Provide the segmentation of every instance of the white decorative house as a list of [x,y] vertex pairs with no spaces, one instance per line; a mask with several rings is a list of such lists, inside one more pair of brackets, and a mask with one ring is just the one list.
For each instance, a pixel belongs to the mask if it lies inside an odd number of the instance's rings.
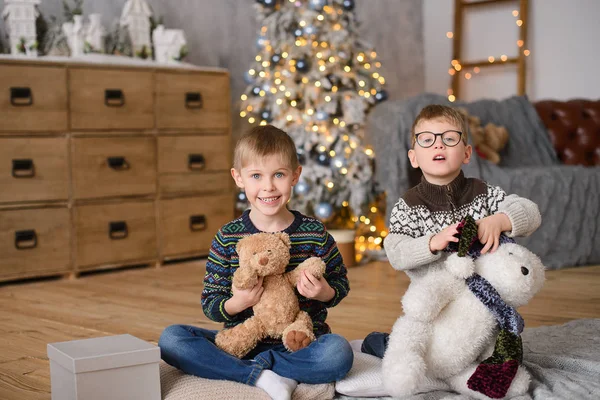
[[143,51],[144,47],[148,53],[152,51],[150,33],[151,29],[150,22],[150,18],[152,15],[152,10],[145,0],[127,0],[122,11],[120,22],[122,26],[126,26],[130,35],[134,56],[139,54]]
[[67,22],[62,25],[63,31],[66,37],[70,52],[71,57],[78,57],[84,55],[85,33],[82,15],[73,15],[73,22]]
[[183,30],[177,29],[165,29],[163,25],[158,25],[153,32],[152,37],[154,45],[154,52],[156,61],[160,63],[172,63],[179,60],[182,50],[187,44]]
[[97,13],[89,14],[89,24],[85,26],[84,30],[85,32],[85,42],[87,45],[87,52],[104,53],[105,51],[105,46],[104,39],[106,35],[106,31],[104,27],[101,22],[102,15]]
[[41,0],[4,0],[5,6],[2,15],[6,22],[7,29],[10,43],[11,54],[25,54],[35,56],[37,55],[37,48],[38,44],[36,38],[36,20],[39,15],[37,7],[41,2]]

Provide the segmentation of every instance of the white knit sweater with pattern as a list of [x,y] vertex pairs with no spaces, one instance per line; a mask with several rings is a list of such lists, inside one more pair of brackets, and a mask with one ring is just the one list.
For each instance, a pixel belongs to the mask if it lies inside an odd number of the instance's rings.
[[507,215],[512,225],[512,231],[503,233],[510,237],[531,235],[541,224],[541,216],[537,206],[534,202],[516,195],[508,195],[499,187],[490,185],[483,181],[473,178],[466,178],[462,172],[450,184],[441,186],[432,184],[423,177],[420,183],[408,191],[399,199],[391,213],[389,233],[383,241],[386,254],[393,268],[405,271],[412,279],[425,273],[424,267],[447,257],[447,252],[430,252],[429,243],[432,236],[451,224],[459,222],[468,214],[476,220],[501,212]]

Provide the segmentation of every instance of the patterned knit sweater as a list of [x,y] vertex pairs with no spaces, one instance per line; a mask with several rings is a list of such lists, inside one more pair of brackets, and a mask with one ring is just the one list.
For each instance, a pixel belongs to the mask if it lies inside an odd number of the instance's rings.
[[389,234],[384,241],[384,247],[389,260],[394,269],[406,271],[411,278],[426,273],[421,267],[439,260],[443,257],[443,252],[432,253],[429,248],[429,241],[432,236],[451,224],[459,222],[468,214],[476,220],[501,212],[507,214],[512,226],[512,232],[504,232],[509,236],[528,236],[538,228],[541,222],[541,217],[537,205],[530,200],[514,195],[507,195],[500,187],[492,186],[481,180],[465,177],[462,170],[458,177],[447,185],[430,184],[423,176],[420,183],[408,191],[399,199],[391,213]]
[[[349,283],[347,277],[347,272],[336,244],[320,221],[306,216],[296,211],[292,211],[295,217],[291,225],[283,231],[289,235],[291,241],[290,262],[285,272],[292,270],[305,260],[313,256],[320,257],[326,264],[325,278],[329,284],[335,291],[335,296],[327,303],[315,300],[308,299],[299,294],[300,309],[308,312],[313,321],[314,331],[316,336],[332,332],[330,328],[325,321],[327,316],[327,308],[337,305],[349,293]],[[239,240],[249,235],[260,232],[251,222],[248,209],[239,218],[224,225],[217,233],[212,243],[207,263],[201,302],[206,316],[212,320],[223,323],[226,328],[237,325],[253,315],[252,307],[247,309],[233,316],[225,312],[224,303],[232,296],[231,285],[233,274],[239,265],[239,259],[236,250],[236,245]]]

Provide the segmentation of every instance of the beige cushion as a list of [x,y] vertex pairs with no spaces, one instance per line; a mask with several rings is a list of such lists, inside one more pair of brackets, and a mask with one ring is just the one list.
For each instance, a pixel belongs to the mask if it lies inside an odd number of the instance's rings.
[[336,383],[335,387],[336,391],[347,396],[369,397],[388,396],[383,386],[381,376],[381,368],[382,360],[374,356],[360,352],[354,351],[354,360],[352,368],[344,378]]
[[[162,361],[160,363],[160,373],[162,400],[194,400],[198,399],[223,400],[270,400],[270,397],[261,389],[251,386],[235,382],[222,380],[211,380],[186,374]],[[335,392],[333,383],[317,385],[299,384],[293,394],[292,400],[310,400],[314,399],[325,400],[333,399]]]

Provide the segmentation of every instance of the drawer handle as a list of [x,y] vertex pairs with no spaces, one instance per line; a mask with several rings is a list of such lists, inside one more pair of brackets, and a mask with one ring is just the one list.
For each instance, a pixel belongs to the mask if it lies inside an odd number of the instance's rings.
[[113,157],[108,157],[107,159],[107,163],[109,167],[117,171],[129,170],[130,166],[125,157],[119,156],[115,156]]
[[29,106],[33,104],[33,98],[31,89],[28,87],[11,87],[10,90],[11,104],[14,106]]
[[200,92],[186,92],[185,97],[185,102],[186,108],[193,109],[199,109],[203,108],[203,101],[202,96]]
[[125,98],[122,90],[118,89],[105,89],[105,105],[109,107],[122,107],[125,103]]
[[124,239],[128,237],[128,229],[126,221],[116,221],[114,222],[109,222],[109,238],[112,240],[119,240]]
[[12,176],[15,178],[30,178],[35,176],[35,168],[32,159],[12,159]]
[[191,215],[189,219],[189,227],[192,232],[201,231],[205,230],[206,228],[206,219],[205,215]]
[[189,154],[188,157],[188,168],[191,170],[203,170],[205,167],[205,159],[203,155],[201,154]]
[[16,249],[21,250],[25,250],[35,248],[37,245],[37,236],[35,230],[23,230],[15,232],[15,242],[14,244]]

